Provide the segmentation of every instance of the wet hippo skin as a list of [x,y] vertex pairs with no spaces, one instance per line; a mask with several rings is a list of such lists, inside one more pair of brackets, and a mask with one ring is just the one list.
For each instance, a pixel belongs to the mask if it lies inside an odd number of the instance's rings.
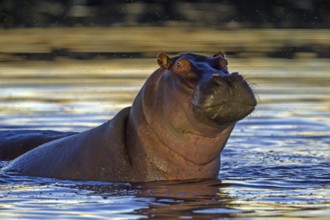
[[237,73],[229,73],[227,67],[228,62],[221,51],[212,56],[206,56],[195,54],[183,54],[171,58],[163,53],[159,54],[157,60],[159,67],[148,79],[137,95],[131,107],[123,109],[111,120],[93,129],[46,143],[20,156],[9,163],[3,170],[31,176],[52,177],[66,179],[139,182],[144,181],[216,178],[220,168],[220,155],[237,121],[241,120],[253,111],[256,105],[256,100],[252,90],[242,76]]

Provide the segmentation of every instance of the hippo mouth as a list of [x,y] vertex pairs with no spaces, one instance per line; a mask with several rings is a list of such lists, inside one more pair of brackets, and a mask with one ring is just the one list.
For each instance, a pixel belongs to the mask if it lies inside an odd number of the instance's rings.
[[205,107],[201,106],[197,106],[193,104],[194,109],[196,116],[206,123],[211,124],[215,126],[222,126],[227,124],[234,123],[244,118],[254,111],[256,104],[256,102],[243,103],[244,102],[227,101],[229,102],[224,102],[210,106]]

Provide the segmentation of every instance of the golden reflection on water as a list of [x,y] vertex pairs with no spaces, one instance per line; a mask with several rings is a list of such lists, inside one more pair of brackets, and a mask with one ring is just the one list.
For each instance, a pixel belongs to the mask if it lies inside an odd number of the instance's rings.
[[[115,112],[126,106],[129,106],[146,79],[157,67],[155,59],[129,59],[95,60],[82,61],[74,60],[44,61],[33,61],[0,63],[0,74],[1,78],[0,85],[0,113],[5,121],[15,115],[41,115],[54,113],[55,116],[62,112],[68,116],[87,114],[96,115],[104,119],[112,117]],[[329,73],[330,65],[326,60],[289,60],[259,58],[251,59],[242,59],[234,58],[230,61],[230,70],[240,72],[247,78],[254,88],[259,100],[258,109],[265,109],[272,114],[281,114],[285,117],[308,115],[318,120],[316,112],[325,113],[330,111],[330,88],[328,84],[330,77]],[[25,126],[29,120],[16,117],[18,125]],[[280,113],[276,113],[276,108],[288,109]],[[328,117],[322,117],[322,120],[330,121]],[[273,103],[277,103],[275,109]],[[259,114],[257,110],[254,114]],[[71,122],[73,126],[76,122]]]
[[[303,30],[295,29],[283,29],[279,30],[273,29],[250,29],[218,30],[207,28],[179,27],[128,27],[90,28],[78,27],[76,28],[36,28],[18,29],[0,30],[0,53],[11,53],[15,52],[30,53],[50,52],[54,49],[68,49],[75,52],[139,52],[154,53],[162,50],[167,51],[197,52],[206,51],[216,52],[221,49],[227,51],[235,50],[244,54],[252,52],[256,56],[272,50],[289,45],[297,47],[307,45],[311,43],[320,47],[325,47],[329,46],[329,40],[330,30],[324,29]],[[313,57],[313,53],[303,52],[296,55],[299,57]]]

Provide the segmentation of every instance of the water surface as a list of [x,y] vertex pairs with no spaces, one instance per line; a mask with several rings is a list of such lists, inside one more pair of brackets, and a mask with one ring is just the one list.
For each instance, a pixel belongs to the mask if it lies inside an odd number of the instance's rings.
[[[252,115],[238,123],[222,155],[222,167],[217,180],[191,181],[180,182],[126,183],[87,182],[16,176],[0,174],[0,218],[7,219],[136,219],[157,217],[161,219],[217,219],[221,218],[240,219],[330,219],[330,209],[330,65],[327,59],[309,59],[283,60],[279,59],[231,59],[230,64],[231,71],[238,71],[245,75],[255,89],[259,102],[257,109]],[[0,129],[49,129],[63,131],[82,131],[98,125],[113,117],[117,111],[130,104],[147,77],[157,67],[154,59],[105,60],[84,61],[64,60],[50,62],[40,61],[16,63],[0,63]]]

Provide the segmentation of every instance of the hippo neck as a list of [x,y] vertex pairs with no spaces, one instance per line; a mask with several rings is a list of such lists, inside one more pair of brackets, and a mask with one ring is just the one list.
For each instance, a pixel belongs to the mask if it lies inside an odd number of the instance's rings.
[[[225,144],[225,143],[228,138],[225,134],[221,138],[197,137],[192,134],[184,134],[185,139],[176,139],[183,142],[177,144],[182,144],[186,141],[185,145],[179,146],[183,149],[187,148],[187,151],[178,151],[174,148],[168,145],[160,135],[156,134],[153,127],[151,127],[143,117],[135,118],[132,117],[128,122],[129,135],[127,140],[127,144],[129,148],[129,156],[131,159],[132,168],[136,170],[140,177],[136,177],[135,181],[173,180],[217,178],[220,167],[220,155],[219,153]],[[203,155],[197,146],[193,141],[192,138],[198,142],[202,142],[204,138],[207,138],[210,143],[221,145],[217,148],[217,152],[208,151],[208,155]],[[173,134],[169,133],[164,135],[170,135],[166,138],[173,139],[179,138]],[[208,157],[210,159],[203,161],[198,159]],[[225,138],[224,143],[217,143]],[[131,113],[137,113],[132,110]],[[206,148],[209,146],[200,146]]]
[[[225,146],[227,142],[231,132],[234,126],[227,127],[217,134],[213,136],[204,136],[197,134],[188,132],[174,127],[169,123],[162,123],[164,129],[159,129],[151,127],[151,129],[156,137],[165,146],[186,160],[197,165],[205,165],[210,163],[218,157]],[[165,137],[164,132],[168,132]]]

